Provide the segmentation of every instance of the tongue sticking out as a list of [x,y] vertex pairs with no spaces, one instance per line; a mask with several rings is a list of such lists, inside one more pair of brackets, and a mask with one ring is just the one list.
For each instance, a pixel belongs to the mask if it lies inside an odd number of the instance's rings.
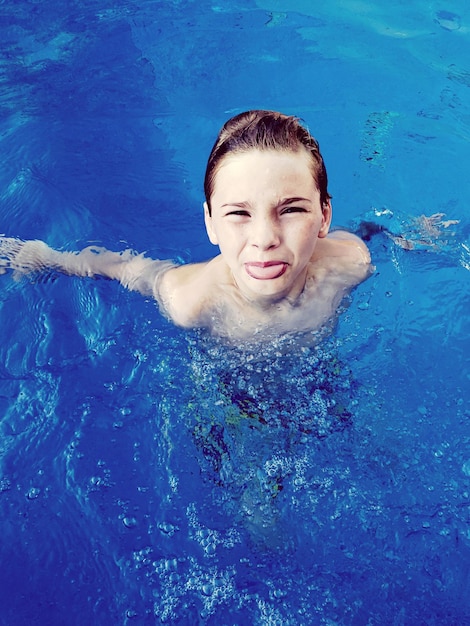
[[275,279],[279,277],[286,271],[287,267],[286,263],[278,262],[280,263],[270,263],[266,264],[260,263],[249,263],[245,265],[248,275],[253,278],[259,280],[270,280]]

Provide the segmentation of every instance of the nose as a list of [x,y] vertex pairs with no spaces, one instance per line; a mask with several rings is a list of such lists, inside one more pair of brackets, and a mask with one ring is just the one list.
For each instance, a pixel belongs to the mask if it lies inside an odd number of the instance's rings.
[[267,250],[275,248],[280,245],[281,237],[280,230],[276,220],[271,217],[262,217],[260,216],[253,220],[252,227],[252,235],[251,237],[252,245],[262,250]]

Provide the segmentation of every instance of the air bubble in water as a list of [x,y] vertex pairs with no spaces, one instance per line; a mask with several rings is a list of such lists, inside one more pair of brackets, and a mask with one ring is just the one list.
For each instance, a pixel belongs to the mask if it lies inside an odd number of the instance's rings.
[[170,523],[164,522],[163,522],[158,525],[159,530],[165,535],[169,536],[173,536],[173,535],[177,529],[175,526]]
[[7,491],[11,488],[11,484],[10,482],[7,478],[3,477],[4,478],[0,478],[0,493],[6,491]]
[[206,596],[210,596],[213,594],[214,588],[212,584],[213,583],[207,583],[202,586],[202,593]]
[[33,500],[37,498],[39,495],[41,490],[39,488],[31,487],[28,491],[26,495],[29,500]]
[[135,517],[124,517],[122,521],[123,521],[123,524],[128,528],[133,528],[137,525],[137,521]]
[[165,570],[170,571],[175,571],[177,568],[177,561],[174,557],[173,559],[165,559],[164,564],[164,566]]

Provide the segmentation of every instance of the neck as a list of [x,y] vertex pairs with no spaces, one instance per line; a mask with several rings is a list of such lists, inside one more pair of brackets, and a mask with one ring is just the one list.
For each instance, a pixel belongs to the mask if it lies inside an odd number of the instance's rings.
[[305,287],[307,276],[307,269],[306,271],[300,276],[288,293],[283,293],[272,296],[266,296],[252,292],[242,291],[232,274],[231,279],[234,287],[238,293],[242,301],[253,309],[265,313],[269,311],[274,307],[284,304],[294,307],[298,304],[299,299],[303,292]]

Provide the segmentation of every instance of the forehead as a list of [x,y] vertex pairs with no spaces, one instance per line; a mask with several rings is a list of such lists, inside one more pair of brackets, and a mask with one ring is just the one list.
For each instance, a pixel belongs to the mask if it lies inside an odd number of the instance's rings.
[[223,158],[215,174],[214,181],[213,196],[223,194],[237,190],[241,192],[247,189],[253,189],[262,187],[277,188],[282,187],[294,191],[301,187],[307,190],[316,189],[316,183],[313,172],[312,158],[307,150],[302,147],[297,151],[279,150],[267,150],[251,149],[243,152],[231,153]]

